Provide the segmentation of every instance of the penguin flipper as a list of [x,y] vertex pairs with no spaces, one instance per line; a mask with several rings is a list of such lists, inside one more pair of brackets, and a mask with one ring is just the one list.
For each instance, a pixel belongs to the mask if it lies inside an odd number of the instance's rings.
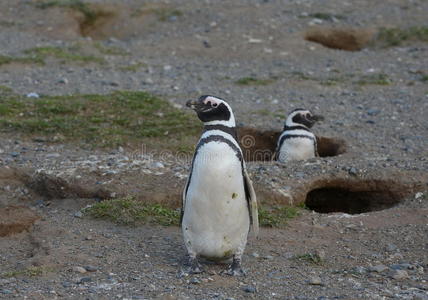
[[252,230],[255,237],[257,237],[259,232],[259,228],[258,211],[257,201],[255,191],[251,180],[246,169],[245,164],[243,166],[243,170],[244,180],[245,190],[247,191],[247,195],[246,195],[249,208]]
[[190,181],[190,174],[186,182],[185,187],[182,194],[182,203],[180,217],[180,227],[182,224],[184,213],[186,199],[186,196],[188,188]]

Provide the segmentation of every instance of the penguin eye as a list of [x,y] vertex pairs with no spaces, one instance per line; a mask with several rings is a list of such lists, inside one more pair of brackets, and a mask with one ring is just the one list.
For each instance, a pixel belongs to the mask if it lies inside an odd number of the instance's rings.
[[219,105],[216,103],[212,103],[212,105],[211,106],[215,108],[216,107]]

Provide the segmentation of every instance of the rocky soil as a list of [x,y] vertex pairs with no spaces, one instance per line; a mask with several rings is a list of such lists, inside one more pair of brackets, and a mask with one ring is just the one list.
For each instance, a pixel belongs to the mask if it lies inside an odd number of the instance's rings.
[[[132,194],[139,200],[178,208],[191,157],[158,151],[147,153],[144,138],[140,148],[91,149],[76,143],[52,142],[37,135],[29,136],[8,132],[0,132],[0,298],[11,299],[428,299],[428,121],[428,44],[420,39],[411,39],[386,47],[378,40],[382,28],[427,28],[428,2],[423,0],[363,1],[177,1],[85,1],[96,17],[71,4],[79,1],[17,1],[0,1],[0,57],[14,58],[9,63],[0,63],[0,88],[9,88],[21,95],[105,94],[117,90],[141,90],[156,94],[180,108],[186,100],[204,94],[214,94],[229,101],[240,124],[243,149],[251,159],[260,143],[269,148],[282,125],[287,112],[297,107],[306,107],[326,118],[313,129],[327,147],[333,147],[332,155],[286,165],[269,161],[252,161],[247,164],[262,205],[306,205],[299,216],[289,221],[285,228],[263,228],[258,239],[250,238],[243,261],[247,277],[232,278],[222,273],[226,265],[207,264],[202,275],[182,275],[180,270],[185,254],[179,227],[148,226],[120,226],[108,221],[92,219],[84,214],[84,207],[106,199]],[[305,35],[315,27],[320,31],[336,28],[357,32],[361,51],[334,50],[306,40]],[[29,56],[29,49],[42,48],[63,48],[73,57],[50,53],[43,57],[45,64],[17,59]],[[340,38],[340,43],[350,44],[349,38]],[[82,62],[82,56],[93,58]]]

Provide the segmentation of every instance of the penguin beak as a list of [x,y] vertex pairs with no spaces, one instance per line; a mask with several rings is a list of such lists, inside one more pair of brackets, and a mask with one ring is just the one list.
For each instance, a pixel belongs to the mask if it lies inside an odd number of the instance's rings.
[[313,115],[311,118],[311,119],[313,122],[322,121],[324,120],[324,117],[320,115]]
[[188,107],[194,110],[196,110],[199,103],[197,102],[199,101],[192,100],[188,100],[186,103],[186,107]]

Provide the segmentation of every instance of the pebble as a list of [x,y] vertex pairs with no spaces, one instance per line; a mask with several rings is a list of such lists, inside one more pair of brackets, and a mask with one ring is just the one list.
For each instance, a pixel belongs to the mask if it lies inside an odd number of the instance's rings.
[[90,277],[84,277],[80,278],[77,282],[79,284],[88,283],[86,282],[91,282],[92,280],[92,278]]
[[9,154],[13,157],[17,157],[21,154],[18,152],[12,152]]
[[409,276],[407,272],[408,271],[402,270],[396,270],[391,274],[391,278],[395,279],[396,280],[400,280],[404,279],[409,278]]
[[32,92],[30,93],[29,93],[25,96],[28,98],[39,98],[40,97],[39,94]]
[[87,272],[88,271],[84,268],[79,266],[74,266],[72,269],[73,271],[79,273],[83,274]]
[[0,292],[3,294],[12,294],[13,292],[11,290],[5,289],[1,289]]
[[397,250],[397,246],[393,244],[388,244],[386,247],[386,251],[391,252],[395,251]]
[[367,112],[367,114],[371,116],[375,116],[379,114],[381,112],[380,109],[379,109],[371,108],[373,109],[368,109]]
[[244,291],[248,293],[255,293],[256,291],[256,287],[252,286],[245,286],[243,287],[243,291]]
[[74,215],[74,217],[78,218],[82,218],[83,217],[83,213],[81,211],[77,211]]
[[354,272],[358,274],[362,274],[366,273],[367,270],[365,270],[367,269],[361,266],[358,266],[354,268]]
[[356,168],[354,167],[352,167],[348,169],[348,173],[351,175],[355,175],[353,176],[357,175],[358,172]]
[[383,265],[375,265],[377,266],[373,266],[369,268],[370,273],[371,272],[374,272],[381,273],[387,270],[388,268],[387,266]]
[[189,280],[191,281],[188,281],[192,284],[200,284],[201,282],[201,280],[195,277]]
[[68,84],[68,82],[69,82],[67,78],[62,78],[58,80],[58,83],[61,84]]
[[99,269],[97,267],[90,265],[88,265],[84,267],[86,270],[86,271],[91,272],[95,272]]
[[323,285],[320,277],[316,276],[312,276],[311,278],[310,276],[308,283],[311,285]]

